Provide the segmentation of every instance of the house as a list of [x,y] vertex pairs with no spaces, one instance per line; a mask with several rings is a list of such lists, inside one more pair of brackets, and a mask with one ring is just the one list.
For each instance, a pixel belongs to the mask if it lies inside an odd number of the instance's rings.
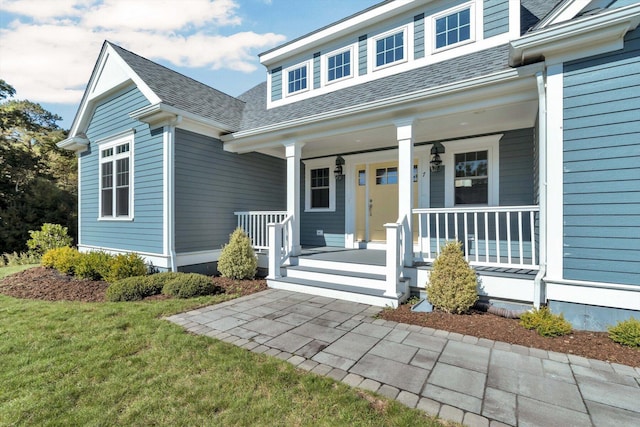
[[640,32],[640,5],[637,1],[447,0],[389,0],[260,54],[267,81],[234,98],[105,41],[69,135],[59,146],[77,151],[79,168],[79,250],[136,251],[158,268],[170,270],[212,269],[231,230],[243,226],[267,260],[269,286],[394,307],[411,292],[423,288],[440,246],[447,240],[460,240],[466,257],[479,274],[479,294],[492,300],[549,306],[554,312],[562,312],[577,328],[596,330],[631,316],[640,317]]

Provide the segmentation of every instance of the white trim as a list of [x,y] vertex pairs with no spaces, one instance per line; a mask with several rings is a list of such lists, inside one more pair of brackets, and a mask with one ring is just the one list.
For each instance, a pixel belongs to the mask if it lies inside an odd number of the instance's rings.
[[77,186],[78,190],[77,201],[77,236],[78,246],[82,241],[82,166],[81,162],[83,157],[77,152]]
[[591,0],[574,0],[572,1],[566,1],[557,6],[551,13],[539,22],[537,26],[539,28],[544,28],[556,24],[570,20],[574,17],[591,3]]
[[[283,97],[289,97],[304,93],[309,91],[312,89],[314,76],[313,71],[313,61],[310,59],[296,64],[286,68],[282,70],[282,75],[283,86],[282,91]],[[301,89],[297,91],[291,92],[289,90],[289,72],[297,70],[302,68],[306,68],[307,72],[306,77],[306,88]]]
[[[135,143],[135,131],[131,129],[96,141],[97,146],[98,166],[98,221],[133,221],[135,216],[134,213],[134,179],[135,173],[134,169],[135,157],[134,149]],[[117,208],[117,161],[125,158],[129,158],[128,185],[129,200],[128,203],[128,215],[119,216],[115,215]],[[112,212],[113,216],[103,216],[102,211],[102,165],[106,163],[112,163],[112,183],[113,187],[112,204]],[[129,144],[129,150],[125,153],[116,153],[117,146]],[[103,160],[102,151],[107,149],[112,149],[113,153],[108,160]]]
[[91,245],[87,245],[79,244],[77,249],[81,252],[98,251],[103,251],[112,255],[134,253],[138,254],[148,262],[152,263],[155,267],[168,268],[170,267],[169,261],[170,263],[169,257],[162,254],[146,252],[143,252],[135,250],[120,249]]
[[[408,30],[409,24],[403,25],[368,38],[367,42],[368,44],[368,64],[370,72],[374,72],[408,62],[409,60],[408,55],[409,47],[413,47],[412,40],[409,40],[409,32]],[[378,66],[376,63],[377,51],[376,47],[378,40],[393,36],[400,33],[403,33],[403,58],[395,61]]]
[[[429,35],[425,31],[425,37],[431,40],[431,55],[435,54],[467,44],[474,43],[476,40],[476,30],[478,26],[475,10],[475,2],[468,2],[463,4],[456,6],[433,15],[430,18],[431,26]],[[470,35],[469,39],[461,41],[438,48],[436,46],[436,22],[437,20],[462,11],[468,9],[469,9],[470,17]]]
[[563,277],[563,258],[564,254],[563,245],[563,184],[564,180],[563,165],[563,91],[564,87],[563,64],[548,66],[546,87],[547,99],[547,158],[547,199],[546,203],[547,215],[547,260],[547,278],[554,279],[559,279]]
[[[321,55],[321,80],[324,86],[338,83],[350,79],[354,78],[358,64],[358,56],[355,54],[356,50],[356,44],[351,44]],[[328,66],[329,58],[343,53],[349,51],[350,53],[350,74],[334,80],[329,80],[329,71]]]
[[[305,205],[304,212],[336,212],[336,184],[334,172],[335,164],[335,156],[321,159],[303,160],[305,167]],[[312,169],[320,169],[324,168],[329,168],[329,208],[311,208],[311,181],[310,177]]]
[[503,135],[503,133],[481,137],[465,139],[454,141],[448,141],[443,144],[445,148],[445,153],[441,156],[445,167],[445,207],[449,208],[455,206],[454,195],[454,181],[455,177],[454,158],[454,154],[476,151],[487,150],[489,162],[488,191],[488,202],[487,206],[499,206],[499,142]]
[[547,299],[556,301],[599,306],[633,310],[640,310],[640,288],[637,286],[607,284],[589,282],[558,280],[553,280],[545,279],[546,283]]

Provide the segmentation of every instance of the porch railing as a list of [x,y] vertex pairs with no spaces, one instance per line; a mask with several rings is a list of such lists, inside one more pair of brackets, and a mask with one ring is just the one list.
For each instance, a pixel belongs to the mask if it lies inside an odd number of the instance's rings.
[[267,227],[269,223],[281,223],[287,216],[287,211],[241,211],[233,213],[237,216],[237,226],[243,229],[247,234],[251,240],[254,249],[263,250],[269,249],[269,239]]
[[539,206],[510,206],[508,207],[484,207],[425,209],[414,209],[412,214],[417,215],[418,235],[418,255],[422,261],[432,262],[440,252],[440,248],[446,241],[455,240],[460,241],[466,260],[473,265],[538,269],[537,240],[537,222]]
[[280,269],[283,264],[288,261],[293,250],[292,231],[292,216],[287,216],[284,220],[278,223],[268,223],[269,247],[269,269],[268,278],[273,279],[281,277]]

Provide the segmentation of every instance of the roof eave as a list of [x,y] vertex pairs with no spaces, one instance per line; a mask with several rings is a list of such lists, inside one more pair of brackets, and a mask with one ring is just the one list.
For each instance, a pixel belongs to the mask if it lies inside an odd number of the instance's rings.
[[79,154],[87,150],[89,143],[88,138],[83,134],[79,134],[59,142],[55,145],[59,148],[68,150],[73,151]]
[[129,114],[131,118],[148,124],[152,127],[158,127],[166,125],[180,125],[187,121],[197,125],[208,129],[213,133],[220,135],[236,131],[237,129],[231,125],[227,125],[217,121],[205,118],[184,110],[162,103],[157,103],[134,111]]

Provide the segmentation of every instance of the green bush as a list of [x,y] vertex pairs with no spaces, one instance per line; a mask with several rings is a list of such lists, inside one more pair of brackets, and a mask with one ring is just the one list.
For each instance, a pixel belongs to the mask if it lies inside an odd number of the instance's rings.
[[92,252],[83,253],[82,252],[75,269],[75,275],[80,278],[95,280],[102,280],[109,275],[111,265],[115,258],[114,256],[102,251],[90,251]]
[[616,325],[608,328],[609,336],[613,341],[631,347],[640,347],[640,321],[632,317],[626,320],[618,322]]
[[146,276],[141,276],[131,277],[119,280],[108,287],[106,293],[106,299],[109,301],[133,301],[140,300],[149,296],[160,294],[167,283],[173,280],[178,280],[186,274],[180,273],[167,272],[165,273],[159,273]]
[[162,293],[170,296],[181,298],[189,298],[197,296],[210,295],[217,293],[217,289],[213,283],[210,277],[195,273],[185,273],[171,280],[167,281],[163,288]]
[[47,267],[54,268],[63,274],[74,274],[75,269],[82,255],[75,249],[70,247],[61,247],[59,248],[51,249],[44,253],[41,259],[41,265]]
[[6,253],[0,256],[0,267],[7,266],[14,266],[32,264],[38,264],[40,261],[40,255],[33,252],[22,252],[20,253],[14,252],[12,253]]
[[130,253],[126,254],[117,254],[110,263],[109,273],[103,278],[110,283],[114,283],[119,280],[131,277],[147,275],[148,271],[147,267],[143,259],[137,253]]
[[433,306],[448,313],[460,314],[468,311],[478,299],[477,292],[477,275],[464,258],[460,242],[448,242],[442,248],[440,253],[434,262],[426,288],[428,299]]
[[254,279],[257,269],[257,259],[253,249],[249,238],[241,228],[237,228],[230,236],[230,240],[228,244],[224,246],[218,262],[218,269],[222,276],[234,279]]
[[527,329],[534,329],[542,336],[549,337],[565,335],[571,333],[572,329],[571,324],[565,320],[562,314],[556,315],[552,314],[547,306],[542,308],[533,310],[522,314],[520,318],[520,324]]
[[70,246],[72,242],[72,238],[68,234],[68,228],[57,224],[46,223],[42,225],[41,230],[37,231],[30,230],[29,234],[31,238],[26,242],[29,249],[39,255],[44,254],[47,250]]

